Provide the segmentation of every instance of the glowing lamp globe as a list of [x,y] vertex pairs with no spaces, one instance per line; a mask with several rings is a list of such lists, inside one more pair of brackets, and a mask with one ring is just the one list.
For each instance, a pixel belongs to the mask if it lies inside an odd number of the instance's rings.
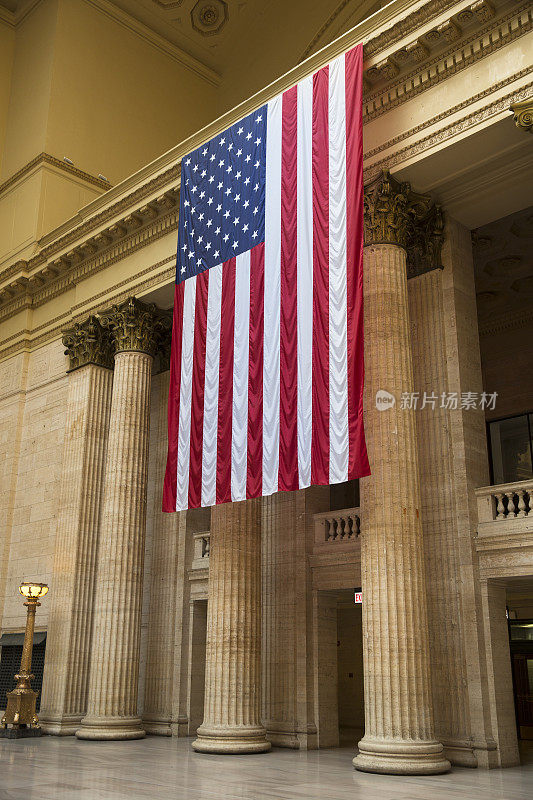
[[38,599],[44,596],[48,592],[49,588],[47,584],[30,581],[20,583],[19,590],[21,594],[29,599]]

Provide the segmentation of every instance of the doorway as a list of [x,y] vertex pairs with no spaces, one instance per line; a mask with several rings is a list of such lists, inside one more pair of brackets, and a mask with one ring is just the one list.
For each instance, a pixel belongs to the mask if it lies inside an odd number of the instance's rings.
[[364,728],[363,644],[362,635],[362,605],[355,602],[355,590],[351,588],[322,591],[317,591],[317,697],[318,739],[319,747],[355,746],[363,736]]
[[207,619],[207,599],[199,599],[193,601],[190,606],[190,624],[189,633],[190,637],[189,662],[188,721],[188,736],[195,736],[198,728],[202,724],[204,715],[205,677],[206,645]]
[[533,588],[529,590],[507,591],[507,599],[509,634],[509,642],[511,661],[514,699],[518,741],[529,742],[533,747]]

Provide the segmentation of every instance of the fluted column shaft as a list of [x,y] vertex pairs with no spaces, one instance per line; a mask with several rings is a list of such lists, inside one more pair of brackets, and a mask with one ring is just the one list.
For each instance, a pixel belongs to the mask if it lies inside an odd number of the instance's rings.
[[109,369],[92,363],[70,372],[66,413],[65,438],[54,564],[54,584],[52,593],[41,707],[42,728],[49,734],[73,735],[86,711],[94,595],[98,554],[98,542],[103,493],[104,472],[113,372]]
[[116,354],[106,471],[104,505],[95,604],[95,623],[87,713],[76,735],[80,738],[99,739],[126,739],[139,738],[145,735],[137,710],[138,681],[147,484],[149,417],[152,357],[144,352],[120,351]]
[[420,395],[417,416],[418,446],[420,473],[422,524],[424,537],[432,686],[436,737],[443,743],[446,755],[451,762],[467,766],[478,766],[473,753],[466,690],[466,671],[462,632],[462,617],[458,582],[459,578],[458,535],[455,513],[449,411],[446,406],[448,389],[441,270],[433,270],[409,280],[409,301],[415,386]]
[[193,748],[201,752],[233,753],[264,752],[271,748],[260,720],[261,700],[261,500],[251,500],[213,507],[211,517],[210,571],[209,577],[204,720],[197,733]]
[[314,533],[313,514],[324,509],[329,501],[329,487],[312,487],[294,492],[281,492],[262,498],[262,718],[272,745],[310,750],[317,747],[317,729],[314,718],[313,644],[311,614],[308,603],[312,579],[307,553],[312,545]]
[[361,537],[361,561],[363,596],[363,628],[365,719],[365,736],[359,744],[359,755],[353,760],[356,768],[370,772],[423,774],[444,772],[450,767],[434,735],[429,674],[429,656],[417,448],[414,411],[401,409],[399,402],[381,411],[376,408],[376,393],[381,388],[400,398],[402,392],[413,392],[413,374],[410,344],[405,250],[395,244],[374,244],[366,247],[364,253],[365,337],[365,418],[367,443],[372,476],[361,480],[361,499],[363,526]]
[[176,681],[175,670],[175,642],[176,614],[183,616],[183,595],[187,578],[184,573],[183,542],[183,524],[180,525],[180,517],[186,513],[167,514],[162,512],[162,495],[167,443],[167,411],[170,373],[168,369],[159,376],[159,404],[156,429],[156,444],[153,459],[154,466],[153,523],[150,587],[150,608],[143,717],[143,724],[149,734],[172,735],[174,695],[175,689],[179,691],[180,681]]

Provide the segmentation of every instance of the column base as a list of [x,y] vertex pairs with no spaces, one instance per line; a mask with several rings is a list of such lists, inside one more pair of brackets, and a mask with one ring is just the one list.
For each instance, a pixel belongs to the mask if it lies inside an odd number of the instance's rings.
[[472,743],[458,740],[453,740],[447,741],[443,740],[444,755],[449,760],[452,765],[462,766],[472,768],[478,768],[478,763],[476,756],[473,751],[473,747]]
[[191,745],[196,752],[207,753],[230,754],[259,753],[271,751],[271,744],[266,738],[266,731],[262,726],[222,727],[207,727],[202,725],[197,731],[197,738]]
[[46,711],[43,716],[40,716],[40,724],[45,734],[57,736],[74,736],[80,727],[83,714],[71,715],[60,715],[46,714]]
[[289,723],[282,723],[265,721],[266,735],[268,740],[273,746],[280,747],[305,750],[318,749],[318,744],[316,726],[312,725],[308,725],[306,730],[301,730]]
[[142,722],[140,718],[136,717],[87,717],[82,718],[81,727],[76,730],[76,737],[79,739],[94,740],[126,740],[144,738],[146,733],[142,726]]
[[155,715],[151,715],[145,715],[142,720],[142,725],[147,735],[154,735],[171,736],[172,734],[170,717],[168,718],[162,718]]
[[355,768],[360,771],[384,774],[410,774],[415,775],[438,774],[448,772],[451,767],[450,762],[445,758],[442,744],[435,741],[409,740],[403,740],[365,737],[358,744],[359,753],[352,761]]

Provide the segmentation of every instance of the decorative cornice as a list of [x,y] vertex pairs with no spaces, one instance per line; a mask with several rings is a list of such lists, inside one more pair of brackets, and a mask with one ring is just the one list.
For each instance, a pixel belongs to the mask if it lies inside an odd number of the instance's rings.
[[[32,307],[36,308],[67,291],[79,281],[94,275],[160,239],[177,229],[178,220],[176,211],[154,221],[147,227],[126,237],[104,253],[97,253],[94,257],[82,262],[67,274],[45,286],[34,294],[32,300]],[[3,318],[0,311],[0,319]]]
[[533,132],[533,95],[525,100],[511,104],[510,109],[514,115],[514,120],[517,127],[518,128],[526,132]]
[[[106,289],[94,295],[89,302],[85,301],[75,305],[60,315],[30,330],[24,329],[3,340],[2,344],[7,346],[0,350],[0,360],[4,360],[23,350],[35,349],[52,340],[60,337],[65,325],[72,324],[73,318],[81,322],[90,314],[98,314],[103,312],[103,300],[106,308],[109,302],[119,304],[125,301],[133,292],[137,295],[167,284],[175,277],[175,252],[167,257],[151,265],[134,276],[129,277],[115,285],[112,290]],[[171,265],[162,271],[158,271],[167,264]],[[143,281],[138,281],[139,277],[147,275]]]
[[162,237],[177,227],[177,206],[179,197],[178,188],[173,188],[113,224],[55,259],[45,260],[42,256],[43,251],[28,261],[20,261],[5,270],[0,279],[8,280],[0,290],[0,322],[20,312],[21,304],[37,307],[70,289],[77,282],[113,264]]
[[490,19],[490,23],[465,38],[452,40],[453,46],[432,59],[425,59],[410,72],[402,74],[397,81],[390,83],[400,72],[395,62],[402,63],[402,58],[393,55],[379,65],[370,67],[366,74],[380,67],[381,76],[390,82],[373,93],[367,91],[364,102],[363,117],[365,123],[379,117],[410,99],[424,92],[526,34],[532,29],[532,13],[528,1],[498,20]]
[[409,278],[437,268],[443,268],[440,257],[444,235],[444,221],[441,209],[434,204],[430,196],[415,193],[408,182],[399,182],[391,176],[388,171],[384,171],[370,184],[365,186],[364,201],[364,234],[365,246],[380,244],[393,244],[404,248],[407,253],[407,271]]
[[447,109],[439,114],[427,119],[422,123],[365,152],[363,158],[367,160],[426,129],[434,125],[481,100],[490,95],[530,74],[533,70],[529,67],[511,75],[482,91],[462,101],[454,106]]
[[126,301],[119,305],[114,305],[108,310],[99,315],[100,324],[109,331],[116,353],[130,351],[142,352],[152,356],[156,355],[162,343],[165,343],[172,325],[172,318],[169,313],[160,309],[154,303],[146,304],[130,296]]
[[[429,149],[478,124],[491,117],[508,110],[510,101],[514,99],[518,100],[530,93],[533,83],[529,83],[519,90],[510,93],[488,105],[469,114],[459,120],[441,128],[436,132],[420,139],[416,142],[397,151],[393,154],[374,163],[365,169],[365,181],[370,181],[385,168],[389,169]],[[518,73],[519,78],[533,73],[533,68],[527,68]],[[518,76],[512,76],[514,80]]]
[[43,164],[48,164],[57,168],[67,173],[83,180],[104,190],[107,190],[113,186],[109,181],[103,180],[90,174],[51,155],[43,151],[3,182],[0,186],[0,195],[30,172],[35,168]]
[[[124,216],[124,212],[130,209],[163,187],[169,187],[165,194],[139,209],[134,213],[149,218],[153,218],[157,210],[153,203],[164,206],[166,204],[177,205],[179,198],[179,191],[178,187],[180,171],[179,164],[174,166],[137,188],[125,197],[91,217],[62,236],[45,245],[36,256],[29,260],[28,264],[31,268],[47,260],[53,255],[65,249],[69,245],[91,233],[117,217]],[[112,226],[107,230],[99,233],[104,236],[109,235],[114,239],[120,232]]]
[[91,315],[84,323],[77,323],[71,328],[63,331],[62,341],[66,348],[65,353],[69,358],[69,372],[73,371],[87,365],[92,364],[112,369],[113,365],[113,355],[109,333],[106,329],[101,326],[97,317]]

